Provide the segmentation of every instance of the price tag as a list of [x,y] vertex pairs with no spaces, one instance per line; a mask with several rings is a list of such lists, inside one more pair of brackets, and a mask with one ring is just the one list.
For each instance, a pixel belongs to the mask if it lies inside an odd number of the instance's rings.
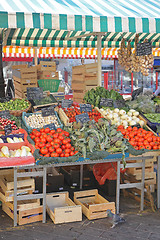
[[136,55],[139,56],[149,55],[152,54],[152,44],[149,42],[145,42],[143,43],[137,43],[137,48]]
[[125,100],[115,100],[113,104],[115,108],[119,108],[120,109],[126,106],[125,104]]
[[72,106],[73,102],[72,100],[62,99],[62,108],[68,108]]
[[53,115],[55,114],[54,110],[54,106],[49,106],[51,107],[43,108],[42,111],[42,116],[44,117],[48,116]]
[[43,88],[33,87],[29,87],[31,88],[27,88],[27,99],[30,100],[39,99],[43,98]]
[[50,130],[56,130],[55,124],[53,123],[49,124],[48,124],[43,127],[46,128],[48,127]]
[[80,104],[80,111],[83,112],[92,112],[92,108],[91,104]]
[[113,99],[105,98],[101,98],[100,102],[100,106],[109,107],[113,107]]
[[81,122],[82,124],[86,122],[90,121],[88,113],[83,113],[79,115],[76,115],[75,117],[77,122]]
[[5,135],[9,135],[12,131],[12,127],[11,124],[9,124],[4,127]]
[[10,114],[9,110],[5,110],[7,111],[0,111],[0,117],[2,118],[9,119],[10,118]]

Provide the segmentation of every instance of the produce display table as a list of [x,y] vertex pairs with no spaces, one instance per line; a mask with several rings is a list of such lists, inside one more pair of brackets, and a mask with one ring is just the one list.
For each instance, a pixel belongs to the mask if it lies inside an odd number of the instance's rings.
[[[123,168],[123,164],[120,162],[122,161],[121,157],[115,156],[118,158],[114,158],[114,154],[109,155],[106,159],[95,160],[91,161],[91,160],[66,163],[60,163],[45,165],[23,166],[18,167],[14,167],[14,226],[17,226],[17,201],[24,200],[34,199],[38,199],[42,198],[43,200],[43,223],[47,222],[46,221],[46,180],[47,168],[50,167],[60,167],[67,166],[80,165],[80,187],[82,190],[83,169],[83,165],[88,164],[92,164],[110,162],[117,162],[117,177],[116,198],[116,209],[117,215],[119,212],[120,194],[120,190],[122,189],[133,188],[140,188],[141,190],[141,205],[140,209],[143,210],[144,204],[144,191],[145,169],[145,160],[150,159],[156,156],[157,157],[158,168],[157,171],[158,178],[157,183],[157,207],[160,208],[160,158],[157,153],[155,156],[155,154],[151,152],[149,156],[131,157],[133,158],[127,157],[126,156],[126,161],[129,161],[142,160],[142,162],[135,163],[135,162],[126,164],[126,168],[142,167],[142,177],[141,182],[137,183],[129,183],[121,184],[120,181],[120,168]],[[41,176],[43,177],[43,193],[41,194],[37,194],[21,195],[17,196],[17,178],[20,177],[30,177]],[[27,172],[19,173],[16,171],[23,169],[30,170]],[[33,168],[34,169],[38,170],[32,172]]]

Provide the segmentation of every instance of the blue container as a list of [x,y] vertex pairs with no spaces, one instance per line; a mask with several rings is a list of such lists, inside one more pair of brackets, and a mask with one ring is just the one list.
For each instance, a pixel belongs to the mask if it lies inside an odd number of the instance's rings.
[[[28,117],[31,115],[37,115],[40,113],[29,113],[23,112],[22,115],[22,123],[25,127],[28,133],[29,133],[34,129],[40,130],[39,129],[35,127],[33,128],[32,128],[28,125],[27,124],[25,118],[25,116]],[[55,115],[57,118],[59,125],[60,128],[63,128],[63,125],[60,120],[56,111],[55,110]],[[47,125],[45,126],[42,127],[44,128],[49,127]]]
[[[146,118],[143,113],[140,113],[141,116],[147,121],[147,125],[155,132],[157,132],[157,126],[160,126],[160,123],[156,123],[152,122],[148,119],[147,120],[147,116]],[[156,113],[156,114],[160,114],[160,113]]]

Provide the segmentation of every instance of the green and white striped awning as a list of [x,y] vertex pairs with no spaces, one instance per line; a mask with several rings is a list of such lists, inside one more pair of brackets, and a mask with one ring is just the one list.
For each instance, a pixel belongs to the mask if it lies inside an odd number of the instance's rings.
[[[80,38],[85,35],[83,34],[88,34],[92,32],[73,31],[67,32],[69,31],[61,30],[49,30],[45,29],[41,30],[35,29],[22,29],[18,28],[20,29],[8,29],[8,33],[6,37],[5,45],[9,46],[10,45],[22,46],[55,47],[96,47],[97,45],[97,36],[93,36],[93,35],[86,37]],[[114,33],[110,32],[106,32],[102,38],[102,47],[105,48],[116,48],[120,47],[120,43],[123,36],[126,40],[126,44],[128,40],[131,40],[131,46],[134,47],[134,42],[136,33],[130,32],[118,32]],[[143,39],[147,39],[152,42],[152,46],[155,47],[160,47],[160,33],[139,33],[139,41],[141,42],[145,40]],[[75,35],[76,36],[80,36],[78,38],[74,40]],[[70,38],[70,39],[73,38],[73,40],[66,40]]]
[[[105,36],[102,36],[102,47],[118,47],[123,34],[127,40],[131,39],[134,42],[135,33],[140,33],[141,41],[147,38],[153,41],[153,46],[159,47],[160,21],[160,0],[152,1],[154,0],[33,0],[4,0],[0,5],[0,28],[5,29],[5,44],[10,45],[38,46],[69,47],[95,47],[97,38],[96,38],[95,33],[103,32]],[[93,35],[81,38],[83,34],[93,33]],[[80,37],[78,39],[74,39],[75,35]]]

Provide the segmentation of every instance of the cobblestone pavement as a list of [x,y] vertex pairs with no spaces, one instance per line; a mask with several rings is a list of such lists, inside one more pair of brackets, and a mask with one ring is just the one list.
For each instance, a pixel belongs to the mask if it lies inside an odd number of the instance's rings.
[[35,223],[16,227],[13,227],[13,221],[0,209],[0,239],[11,240],[75,240],[106,240],[144,240],[148,239],[150,240],[154,239],[155,240],[160,239],[160,211],[156,211],[154,214],[150,209],[145,209],[145,211],[141,213],[139,211],[139,204],[133,200],[129,198],[123,199],[125,198],[121,197],[121,203],[120,210],[123,214],[123,216],[126,220],[126,222],[119,225],[112,229],[110,228],[111,226],[107,218],[96,220],[90,221],[83,215],[83,222],[79,222],[57,225],[53,224],[49,217],[47,215],[47,222],[44,224],[40,222]]

